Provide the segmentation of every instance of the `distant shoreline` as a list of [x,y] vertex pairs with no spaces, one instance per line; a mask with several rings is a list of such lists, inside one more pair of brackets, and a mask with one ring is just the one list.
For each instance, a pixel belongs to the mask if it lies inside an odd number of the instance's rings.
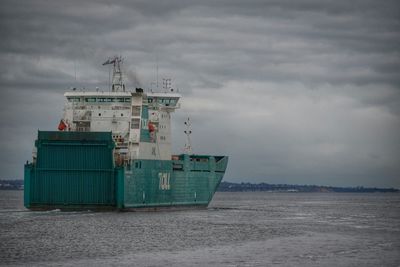
[[[335,187],[329,186],[307,185],[274,184],[262,183],[235,183],[224,181],[218,186],[217,192],[284,192],[297,193],[306,192],[310,193],[314,192],[319,193],[328,193],[332,192],[347,193],[374,193],[378,192],[383,193],[399,193],[400,190],[395,188],[389,188],[361,187],[363,186],[355,187]],[[0,190],[24,190],[24,185],[23,180],[0,180]]]
[[363,186],[355,187],[335,187],[329,186],[307,185],[274,184],[260,183],[256,184],[250,183],[234,183],[222,181],[217,190],[219,192],[254,192],[258,191],[269,192],[289,192],[293,193],[304,192],[329,193],[329,192],[352,193],[373,193],[377,192],[386,193],[396,193],[400,192],[400,190],[395,188],[379,188],[361,187]]
[[24,188],[24,181],[22,180],[0,180],[0,190],[23,190]]

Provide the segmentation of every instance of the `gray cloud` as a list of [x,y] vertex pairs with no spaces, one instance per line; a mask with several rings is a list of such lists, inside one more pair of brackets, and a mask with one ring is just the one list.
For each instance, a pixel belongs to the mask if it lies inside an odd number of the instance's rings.
[[0,32],[2,39],[0,46],[0,94],[3,104],[0,109],[2,158],[0,178],[22,178],[22,163],[29,158],[37,129],[55,129],[62,112],[63,94],[69,87],[78,87],[107,89],[108,69],[100,64],[109,56],[120,54],[125,57],[128,87],[140,85],[146,88],[154,87],[156,63],[159,68],[159,80],[169,76],[183,95],[182,110],[175,113],[174,128],[174,149],[178,152],[184,142],[181,123],[188,114],[194,121],[194,146],[198,153],[229,154],[231,160],[226,179],[236,181],[246,180],[259,182],[308,183],[340,185],[391,186],[400,187],[400,118],[400,79],[398,73],[400,65],[400,6],[397,1],[324,1],[306,0],[298,1],[281,0],[273,1],[163,1],[157,5],[148,1],[70,1],[66,2],[44,1],[1,1],[0,6]]

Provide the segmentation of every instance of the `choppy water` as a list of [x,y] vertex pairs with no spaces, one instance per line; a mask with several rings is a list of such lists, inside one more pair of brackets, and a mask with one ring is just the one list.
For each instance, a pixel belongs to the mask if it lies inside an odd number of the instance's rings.
[[0,191],[0,265],[58,266],[231,266],[400,266],[400,194],[276,193],[217,193],[210,207],[206,210],[167,212],[64,212],[57,211],[41,212],[29,212],[22,207],[22,191]]

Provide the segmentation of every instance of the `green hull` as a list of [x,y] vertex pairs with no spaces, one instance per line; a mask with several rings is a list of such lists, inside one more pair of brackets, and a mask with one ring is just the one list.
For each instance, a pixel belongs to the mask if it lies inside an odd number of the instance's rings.
[[180,155],[171,160],[136,160],[123,167],[115,167],[113,157],[113,143],[111,133],[39,132],[36,143],[37,151],[37,159],[35,163],[26,164],[24,180],[25,184],[24,199],[25,208],[34,209],[112,209],[130,210],[142,209],[149,210],[169,208],[196,207],[207,207],[222,179],[227,166],[228,158],[223,156],[187,155]]
[[[131,170],[126,170],[124,180],[124,208],[154,207],[167,206],[187,206],[200,205],[207,206],[211,200],[217,188],[223,177],[226,167],[227,161],[227,157],[200,156],[196,155],[191,156],[185,155],[181,155],[179,160],[167,161],[145,160],[135,161]],[[200,159],[204,162],[195,161]]]

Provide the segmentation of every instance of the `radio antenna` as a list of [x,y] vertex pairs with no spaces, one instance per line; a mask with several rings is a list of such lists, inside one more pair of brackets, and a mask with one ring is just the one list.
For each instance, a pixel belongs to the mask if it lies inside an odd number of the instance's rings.
[[158,72],[159,68],[158,63],[158,54],[156,54],[156,77],[157,85],[156,83],[157,89],[158,91],[159,85]]

